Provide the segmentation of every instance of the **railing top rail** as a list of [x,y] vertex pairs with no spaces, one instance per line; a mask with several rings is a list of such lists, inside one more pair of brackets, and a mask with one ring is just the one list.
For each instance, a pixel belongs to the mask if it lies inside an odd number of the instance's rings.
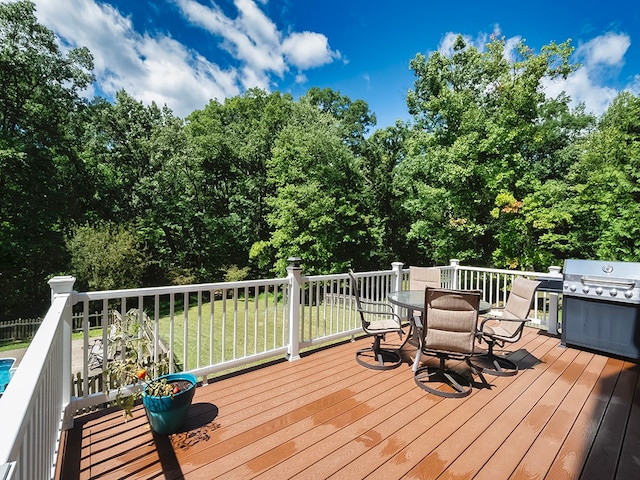
[[[349,279],[349,273],[338,273],[336,274],[317,275],[311,276],[302,276],[301,278],[307,282],[314,281],[320,281],[342,279]],[[368,276],[381,276],[393,274],[395,272],[392,270],[381,270],[377,271],[354,272],[357,277]]]
[[279,278],[260,280],[249,280],[233,282],[222,282],[184,285],[180,285],[113,290],[104,291],[84,292],[78,293],[78,300],[100,300],[113,298],[130,297],[184,293],[203,291],[228,290],[236,288],[241,288],[258,286],[282,284],[287,282],[287,277]]
[[455,269],[459,270],[474,271],[490,273],[498,273],[506,275],[534,276],[538,278],[557,278],[562,277],[562,273],[529,271],[515,270],[470,266],[462,265],[455,266],[449,266],[439,267],[443,270],[451,270]]
[[[205,291],[241,289],[247,287],[265,286],[282,284],[288,282],[287,277],[268,279],[256,280],[248,280],[233,282],[223,282],[183,285],[138,288],[101,291],[83,292],[78,293],[78,301],[90,300],[99,300],[115,298],[160,295]],[[302,276],[301,279],[306,282],[312,282],[342,279],[348,279],[348,274],[344,273],[338,273],[336,274],[331,274],[307,276]],[[373,276],[393,274],[393,270],[381,270],[383,271],[361,272],[356,273],[359,276]]]

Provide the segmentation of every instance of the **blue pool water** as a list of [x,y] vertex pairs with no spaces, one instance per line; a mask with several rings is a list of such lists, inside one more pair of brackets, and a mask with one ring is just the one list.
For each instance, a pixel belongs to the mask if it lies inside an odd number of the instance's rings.
[[15,361],[15,358],[0,358],[0,394],[3,393],[10,380],[11,376],[10,371]]

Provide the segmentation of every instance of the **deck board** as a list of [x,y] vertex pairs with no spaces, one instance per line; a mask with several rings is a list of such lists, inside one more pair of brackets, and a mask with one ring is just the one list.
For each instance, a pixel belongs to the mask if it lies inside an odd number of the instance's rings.
[[[182,432],[168,437],[151,434],[142,407],[134,408],[134,418],[124,423],[120,411],[110,409],[76,418],[76,426],[64,436],[59,479],[185,478],[192,479],[356,478],[525,479],[533,478],[568,479],[625,479],[637,473],[640,461],[640,384],[637,365],[614,358],[560,346],[559,339],[528,328],[519,343],[505,347],[521,369],[515,377],[486,377],[487,385],[478,380],[472,394],[462,399],[447,399],[428,394],[415,385],[410,367],[415,349],[408,344],[403,352],[407,364],[390,371],[372,371],[355,363],[355,351],[370,342],[364,339],[314,351],[296,362],[278,361],[263,367],[210,380],[209,385],[198,386],[187,424]],[[450,363],[456,369],[466,369],[465,363]]]

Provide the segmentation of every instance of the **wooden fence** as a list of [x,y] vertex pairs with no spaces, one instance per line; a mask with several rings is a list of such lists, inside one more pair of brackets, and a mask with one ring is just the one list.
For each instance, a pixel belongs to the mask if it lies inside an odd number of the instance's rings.
[[42,319],[15,319],[17,320],[4,321],[0,322],[0,343],[10,343],[25,340],[31,340],[42,323]]
[[[36,319],[23,319],[0,321],[0,344],[4,344],[31,340],[35,335],[43,320],[37,317]],[[100,328],[102,319],[101,314],[96,312],[88,314],[89,329]],[[82,314],[73,315],[73,331],[78,332],[83,330],[83,318]],[[113,313],[109,312],[110,318]]]

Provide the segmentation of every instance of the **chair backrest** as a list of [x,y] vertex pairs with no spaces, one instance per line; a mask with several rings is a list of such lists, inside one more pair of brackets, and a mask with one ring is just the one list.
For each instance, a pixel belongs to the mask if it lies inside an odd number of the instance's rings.
[[[536,290],[540,282],[528,279],[524,277],[516,277],[512,283],[512,287],[503,311],[502,318],[509,319],[526,319],[529,315]],[[503,330],[503,335],[507,337],[517,335],[519,330],[524,329],[524,323],[518,322],[502,322],[501,327]]]
[[370,322],[367,321],[361,304],[360,296],[359,292],[358,283],[353,270],[349,269],[349,274],[351,286],[352,294],[355,298],[356,304],[356,308],[360,315],[362,325],[365,329],[369,326]]
[[471,355],[474,350],[474,343],[481,292],[477,291],[465,291],[436,288],[425,288],[425,309],[423,335],[423,349],[432,351],[465,355]]
[[423,290],[428,287],[433,288],[441,288],[441,272],[439,267],[427,267],[409,266],[409,278],[410,290]]
[[503,314],[503,318],[508,318],[525,319],[528,317],[537,287],[539,286],[540,282],[528,279],[524,277],[516,277],[512,283],[512,287],[506,302]]

